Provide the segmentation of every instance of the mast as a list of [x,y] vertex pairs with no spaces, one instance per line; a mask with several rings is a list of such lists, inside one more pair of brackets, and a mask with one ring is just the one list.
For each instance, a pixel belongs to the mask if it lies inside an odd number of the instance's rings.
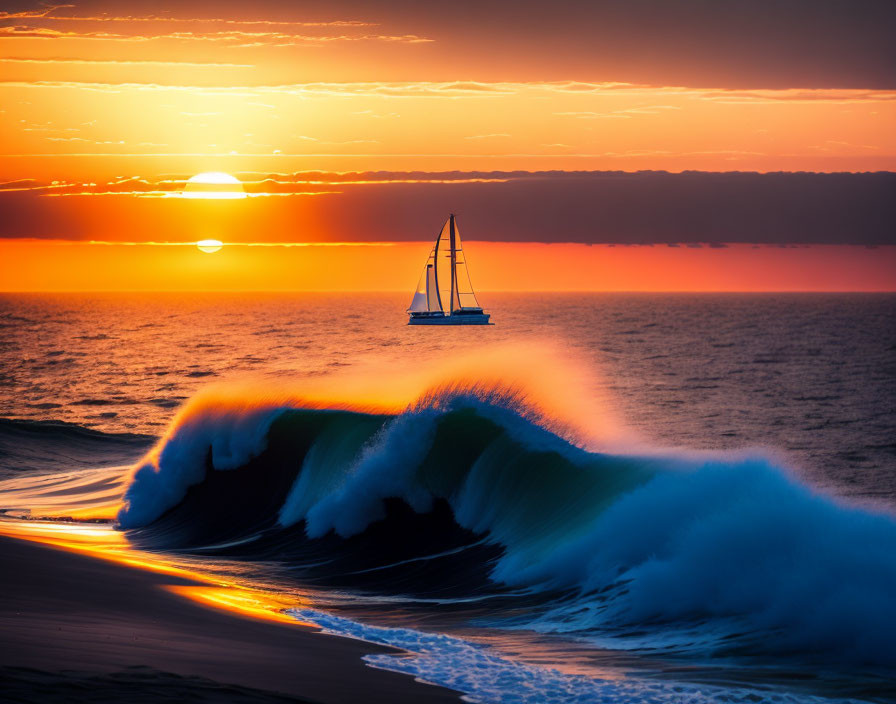
[[455,216],[452,212],[450,216],[450,291],[451,295],[450,314],[453,314],[454,308],[455,291],[456,285],[456,241]]
[[438,253],[441,236],[441,230],[437,237],[435,244],[433,260],[434,272],[434,284],[440,311],[444,312],[444,308],[441,301],[439,284],[438,279]]

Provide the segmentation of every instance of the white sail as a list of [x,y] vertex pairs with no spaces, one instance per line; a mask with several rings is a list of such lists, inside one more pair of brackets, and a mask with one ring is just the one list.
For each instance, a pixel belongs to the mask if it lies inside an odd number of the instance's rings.
[[435,256],[435,247],[431,251],[418,283],[411,303],[407,311],[412,313],[429,312],[441,312],[442,308],[440,303],[436,281]]
[[415,293],[411,303],[407,311],[410,312],[424,312],[428,311],[428,307],[426,293],[418,291]]
[[429,312],[443,311],[439,297],[438,291],[435,266],[428,263],[426,271],[426,293],[428,308]]
[[462,309],[481,309],[473,289],[456,221],[452,216],[446,222],[441,231],[434,251],[436,255],[437,277],[442,305],[446,313]]
[[451,220],[450,217],[443,226],[438,236],[433,250],[435,267],[435,275],[440,302],[445,313],[449,314],[453,310],[452,301],[452,284],[453,274],[451,262],[450,226]]
[[458,228],[455,220],[455,257],[456,261],[455,272],[455,308],[481,308],[478,302],[473,289],[463,250]]

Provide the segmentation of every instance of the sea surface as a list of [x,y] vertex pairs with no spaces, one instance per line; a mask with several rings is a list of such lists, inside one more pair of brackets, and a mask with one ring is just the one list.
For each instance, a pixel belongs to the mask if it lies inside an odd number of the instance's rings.
[[132,548],[240,578],[295,602],[289,612],[330,632],[405,648],[410,656],[368,655],[368,663],[464,691],[473,702],[894,700],[896,606],[896,295],[879,294],[482,294],[493,327],[407,327],[405,294],[0,294],[0,506],[9,520],[109,517],[99,525],[123,535]]

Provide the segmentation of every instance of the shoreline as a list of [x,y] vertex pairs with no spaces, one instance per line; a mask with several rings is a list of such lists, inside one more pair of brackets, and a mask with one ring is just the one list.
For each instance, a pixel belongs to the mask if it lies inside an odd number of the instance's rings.
[[178,595],[175,588],[201,585],[191,579],[135,568],[25,539],[0,534],[0,653],[0,680],[24,702],[23,694],[34,692],[36,701],[71,698],[72,687],[88,687],[94,695],[108,689],[108,701],[152,690],[155,701],[181,700],[188,696],[214,696],[232,701],[305,701],[320,704],[345,704],[362,700],[374,703],[459,702],[460,693],[416,681],[406,675],[373,668],[361,661],[362,656],[396,650],[351,639],[324,634],[310,626],[256,618],[208,606]]

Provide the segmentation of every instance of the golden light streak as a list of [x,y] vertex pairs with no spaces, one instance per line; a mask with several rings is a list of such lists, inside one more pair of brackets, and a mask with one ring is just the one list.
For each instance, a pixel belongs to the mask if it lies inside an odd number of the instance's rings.
[[244,583],[178,565],[158,554],[145,553],[131,546],[124,533],[112,529],[111,525],[98,526],[74,522],[58,523],[39,521],[17,521],[0,519],[0,535],[29,541],[147,571],[193,581],[196,585],[161,585],[163,589],[201,604],[247,617],[296,625],[303,624],[283,612],[287,609],[304,606],[308,604],[296,594],[286,595],[260,589]]
[[314,625],[309,623],[299,621],[283,612],[288,608],[295,608],[300,605],[294,600],[287,600],[270,593],[245,588],[167,585],[166,590],[201,604],[215,608],[248,616],[253,618],[297,625]]

